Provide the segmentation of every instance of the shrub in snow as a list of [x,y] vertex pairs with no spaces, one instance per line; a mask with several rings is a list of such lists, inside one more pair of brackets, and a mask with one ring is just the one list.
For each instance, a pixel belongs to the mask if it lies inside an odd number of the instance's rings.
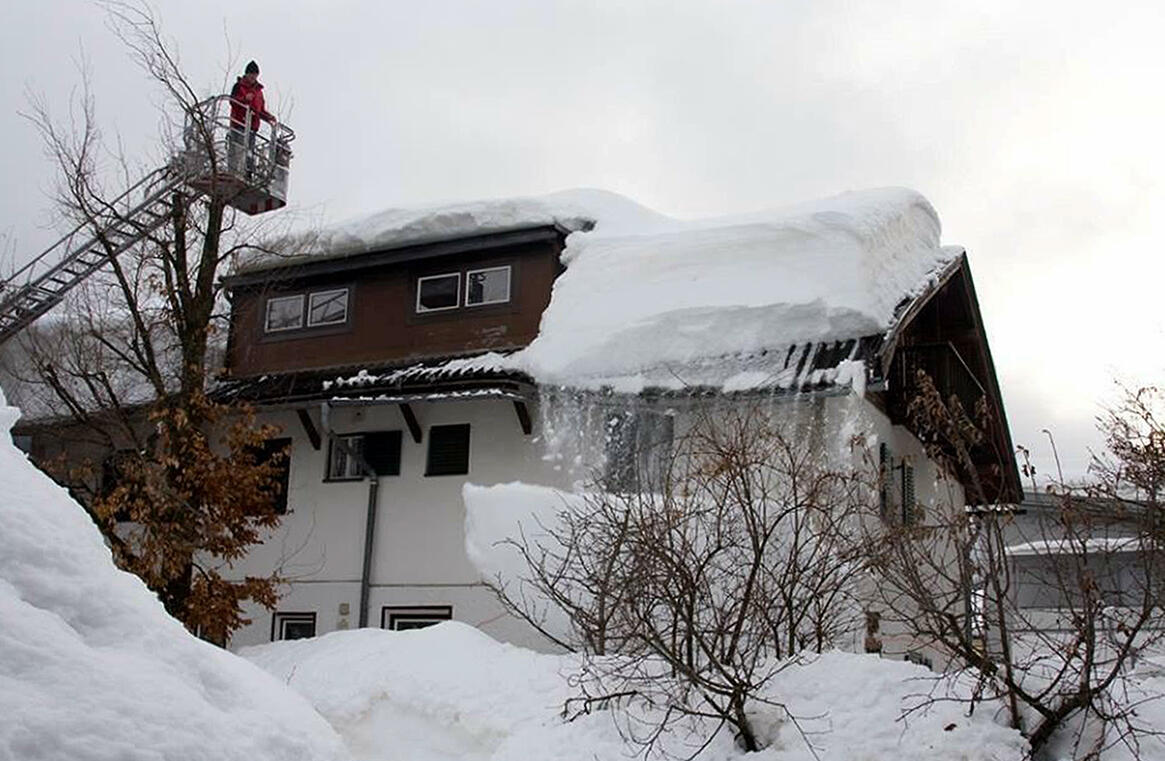
[[[466,488],[468,553],[494,580],[504,604],[562,646],[585,655],[572,712],[636,703],[649,707],[653,722],[627,721],[623,726],[629,738],[651,746],[687,716],[714,716],[731,729],[744,749],[757,750],[768,742],[758,726],[780,721],[784,708],[768,687],[794,657],[852,643],[858,616],[855,594],[864,559],[850,540],[872,493],[861,469],[851,466],[849,453],[839,462],[822,446],[808,444],[808,432],[783,416],[789,408],[709,407],[661,457],[631,457],[587,494],[567,496],[521,487]],[[514,502],[533,505],[537,513],[515,527],[500,525],[497,516],[515,512]]]

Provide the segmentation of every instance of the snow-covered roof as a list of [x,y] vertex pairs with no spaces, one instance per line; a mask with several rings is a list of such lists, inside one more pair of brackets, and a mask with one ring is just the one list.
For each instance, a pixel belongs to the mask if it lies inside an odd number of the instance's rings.
[[675,222],[620,195],[600,190],[576,189],[535,197],[516,197],[388,209],[325,226],[321,229],[301,232],[268,242],[260,249],[248,249],[236,258],[232,274],[262,271],[305,262],[347,258],[362,254],[434,242],[543,226],[555,226],[568,233],[587,230],[601,222],[605,230],[645,230]]
[[774,210],[700,220],[679,220],[660,215],[615,194],[592,190],[563,192],[542,197],[477,202],[410,210],[393,209],[338,225],[315,235],[292,259],[261,256],[242,262],[240,271],[256,271],[311,259],[342,257],[416,243],[551,224],[568,232],[562,258],[567,270],[557,280],[535,341],[507,359],[507,367],[523,371],[541,383],[634,390],[649,385],[782,385],[788,366],[749,366],[746,377],[725,358],[780,356],[786,348],[884,335],[892,326],[899,306],[924,290],[962,249],[941,247],[941,225],[933,206],[919,193],[902,187],[855,192]]

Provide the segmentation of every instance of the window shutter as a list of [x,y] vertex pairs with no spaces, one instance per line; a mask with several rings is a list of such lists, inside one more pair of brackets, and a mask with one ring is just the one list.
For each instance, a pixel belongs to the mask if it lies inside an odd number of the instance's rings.
[[402,442],[402,432],[398,430],[388,431],[368,432],[364,437],[363,458],[378,476],[395,476],[400,474]]
[[459,424],[457,425],[431,426],[429,432],[429,443],[426,471],[425,476],[458,475],[467,474],[469,469],[470,424]]
[[292,438],[275,438],[264,441],[256,455],[256,464],[265,464],[278,455],[282,455],[276,480],[278,492],[274,497],[274,507],[277,514],[282,515],[287,514],[290,466],[292,443]]
[[890,518],[890,488],[889,483],[891,475],[891,455],[888,445],[883,442],[879,444],[879,502],[880,514],[884,520]]
[[903,523],[908,525],[916,522],[917,516],[915,500],[914,470],[912,465],[904,462],[902,466],[902,507]]

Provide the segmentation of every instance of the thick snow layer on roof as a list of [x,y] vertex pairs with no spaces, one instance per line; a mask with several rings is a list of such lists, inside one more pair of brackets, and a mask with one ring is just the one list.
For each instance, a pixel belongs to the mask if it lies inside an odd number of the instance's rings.
[[240,270],[260,270],[301,260],[342,257],[409,244],[551,224],[569,231],[562,259],[568,269],[557,280],[536,341],[509,360],[512,367],[529,373],[540,382],[585,387],[611,386],[632,391],[647,385],[741,384],[781,386],[787,381],[768,377],[763,368],[750,370],[750,374],[693,372],[695,363],[744,356],[806,344],[881,335],[892,326],[897,306],[922,290],[960,250],[940,246],[941,225],[933,206],[917,192],[902,188],[884,188],[850,193],[770,211],[701,220],[679,220],[660,215],[615,194],[592,190],[567,191],[542,197],[475,202],[410,210],[395,209],[343,223],[313,236],[276,245],[279,256],[256,254],[238,264]]
[[[567,680],[579,667],[574,656],[541,654],[499,643],[462,623],[449,622],[425,629],[401,632],[374,630],[335,632],[316,639],[275,643],[242,651],[244,655],[304,695],[342,733],[356,758],[420,761],[558,761],[624,761],[641,749],[623,741],[609,711],[599,710],[567,722],[562,716],[564,701],[573,694]],[[703,761],[744,761],[747,757],[772,761],[838,761],[856,758],[946,761],[965,759],[1022,759],[1027,746],[1017,731],[993,724],[990,709],[966,716],[962,703],[940,703],[903,721],[902,710],[921,701],[934,675],[921,666],[869,656],[832,652],[783,670],[767,689],[796,716],[815,746],[812,750],[791,722],[778,720],[779,709],[755,707],[774,715],[766,727],[773,744],[761,753],[747,755],[734,747],[730,731],[723,731],[697,756]],[[687,757],[697,750],[699,741],[673,730],[659,740],[672,757]],[[714,731],[716,722],[704,720],[699,732]]]
[[405,246],[541,226],[557,226],[568,232],[585,230],[600,222],[608,229],[645,229],[668,224],[672,221],[614,193],[598,190],[579,189],[559,192],[537,197],[522,197],[450,203],[409,208],[392,208],[373,214],[356,217],[318,230],[290,236],[266,246],[269,251],[250,251],[236,261],[235,272],[255,271],[302,261],[339,258]]
[[83,510],[62,489],[34,468],[11,443],[9,432],[18,415],[0,393],[0,633],[0,759],[59,759],[72,761],[170,759],[245,760],[338,759],[347,756],[340,739],[306,701],[246,661],[195,638],[168,615],[139,579],[116,569],[98,531]]
[[573,385],[624,385],[645,371],[669,368],[682,383],[685,369],[702,359],[746,355],[805,342],[820,342],[882,334],[892,326],[898,304],[920,291],[957,252],[940,247],[940,223],[932,206],[917,192],[894,188],[850,193],[777,211],[693,222],[640,234],[597,227],[591,232],[570,235],[564,257],[568,270],[557,280],[537,338],[518,358],[518,362],[540,381]]

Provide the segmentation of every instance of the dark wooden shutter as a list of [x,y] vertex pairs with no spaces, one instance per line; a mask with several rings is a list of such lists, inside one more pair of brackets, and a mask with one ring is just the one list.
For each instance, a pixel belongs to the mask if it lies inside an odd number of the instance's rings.
[[292,438],[274,438],[264,442],[256,458],[257,463],[264,464],[268,462],[277,455],[283,454],[279,466],[280,470],[277,476],[278,492],[274,497],[274,506],[277,514],[282,515],[287,513]]
[[459,424],[457,425],[431,426],[429,432],[429,444],[426,471],[425,476],[456,475],[467,474],[469,469],[470,424]]
[[902,468],[902,501],[903,523],[908,525],[916,523],[918,518],[916,507],[914,476],[914,471],[913,466],[907,463],[903,463]]
[[388,431],[369,432],[364,435],[363,458],[378,476],[395,476],[400,474],[402,443],[402,432],[398,430]]
[[885,520],[890,519],[890,483],[892,464],[892,459],[889,446],[883,441],[879,446],[879,500],[881,517]]

